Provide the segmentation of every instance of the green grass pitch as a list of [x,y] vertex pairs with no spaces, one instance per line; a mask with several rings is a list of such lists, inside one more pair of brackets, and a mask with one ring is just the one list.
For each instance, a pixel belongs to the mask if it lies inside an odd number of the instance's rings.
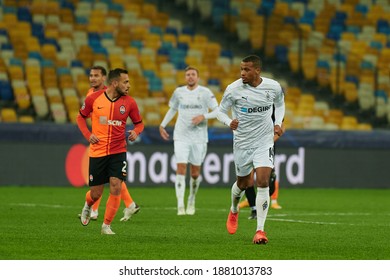
[[0,230],[0,259],[5,260],[236,260],[390,260],[390,244],[388,240],[390,229],[390,190],[366,189],[281,189],[279,201],[284,208],[280,210],[269,209],[265,230],[269,239],[268,245],[255,245],[251,243],[256,227],[256,221],[248,220],[249,208],[241,209],[238,232],[232,236],[227,233],[225,224],[230,204],[230,188],[200,188],[197,198],[197,213],[193,216],[177,216],[174,187],[165,187],[137,188],[130,186],[130,191],[134,199],[141,207],[141,211],[128,222],[118,221],[122,217],[123,201],[112,225],[115,236],[101,236],[100,231],[108,190],[105,190],[98,221],[92,221],[84,228],[77,217],[84,203],[84,196],[88,188],[54,187],[0,187]]

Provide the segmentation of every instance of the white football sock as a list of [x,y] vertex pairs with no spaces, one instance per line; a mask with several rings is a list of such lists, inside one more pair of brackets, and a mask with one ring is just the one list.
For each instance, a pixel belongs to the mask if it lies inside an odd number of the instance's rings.
[[195,179],[191,177],[190,180],[190,186],[189,190],[190,190],[188,198],[188,202],[194,202],[195,200],[196,195],[199,188],[200,182],[200,177],[199,177]]
[[264,227],[269,207],[270,200],[269,193],[269,187],[263,188],[258,187],[257,190],[256,201],[257,221],[257,230],[261,230],[264,231]]
[[237,185],[237,180],[233,185],[231,189],[231,202],[232,200],[231,210],[233,213],[237,213],[238,211],[238,205],[240,200],[244,193],[244,191],[240,189],[239,188]]
[[184,207],[184,203],[185,187],[185,175],[176,175],[175,188],[177,200],[177,204],[178,208]]

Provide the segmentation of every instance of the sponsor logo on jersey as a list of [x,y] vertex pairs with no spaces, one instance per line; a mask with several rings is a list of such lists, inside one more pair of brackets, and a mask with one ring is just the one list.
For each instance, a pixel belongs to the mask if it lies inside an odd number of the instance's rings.
[[202,105],[198,104],[181,104],[180,107],[182,109],[202,109]]
[[255,107],[251,108],[241,107],[240,111],[246,113],[251,113],[264,112],[270,110],[272,107],[272,105],[267,105],[269,106],[263,106]]
[[108,125],[117,126],[122,126],[122,121],[118,120],[108,120],[107,123]]

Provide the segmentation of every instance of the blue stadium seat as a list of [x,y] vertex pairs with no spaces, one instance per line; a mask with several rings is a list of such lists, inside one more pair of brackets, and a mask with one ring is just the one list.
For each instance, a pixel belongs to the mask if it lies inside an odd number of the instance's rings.
[[314,26],[314,21],[316,17],[316,15],[314,11],[309,10],[305,10],[304,14],[299,20],[299,22],[304,24],[308,24],[312,26]]
[[41,61],[42,60],[42,56],[40,52],[32,51],[28,53],[28,58],[33,58],[37,59]]
[[370,47],[378,50],[381,50],[383,47],[382,43],[378,41],[370,41],[370,44],[369,42]]
[[0,29],[0,35],[3,35],[8,37],[8,33],[7,29],[1,28]]
[[87,18],[83,16],[76,16],[76,23],[81,25],[85,25],[88,24],[89,21],[88,18]]
[[83,65],[81,61],[79,60],[72,60],[70,65],[72,66],[70,67],[79,67],[83,68]]
[[75,9],[74,4],[70,2],[66,1],[61,1],[60,5],[61,3],[61,6],[60,7],[64,9],[67,9],[65,8],[72,10],[70,11],[74,11]]
[[363,13],[361,14],[366,15],[369,9],[368,8],[366,5],[362,4],[360,4],[360,3],[355,6],[355,11],[358,12]]
[[55,46],[57,51],[61,51],[61,48],[57,40],[58,39],[52,38],[44,38],[40,43],[42,44],[40,45],[47,44],[51,44]]
[[143,74],[145,77],[145,78],[150,79],[152,79],[156,77],[156,75],[154,71],[150,70],[145,70],[144,69]]
[[317,62],[317,67],[319,68],[323,68],[329,70],[330,70],[330,66],[328,61],[319,59]]
[[177,45],[177,49],[184,50],[186,52],[188,51],[189,47],[187,43],[183,42],[178,42]]
[[0,100],[8,101],[12,101],[14,100],[14,96],[11,84],[9,81],[0,80],[0,89],[1,87],[0,96]]
[[163,33],[163,31],[161,27],[159,26],[152,26],[149,28],[149,32],[153,34],[155,34],[162,35]]
[[149,90],[153,92],[158,91],[162,91],[163,89],[163,85],[161,79],[157,77],[153,77],[148,79],[149,83]]
[[2,49],[0,50],[13,50],[13,45],[10,43],[3,43],[5,44],[1,44],[0,48]]
[[385,90],[376,90],[375,92],[375,96],[378,97],[380,97],[386,100],[387,102],[388,97]]
[[101,39],[114,39],[114,37],[113,33],[109,32],[104,32],[102,33],[101,34]]
[[234,54],[233,53],[231,50],[223,49],[220,54],[222,57],[226,57],[232,59],[233,59]]
[[261,5],[257,10],[257,14],[260,15],[271,15],[274,9],[276,0],[265,0],[263,1],[262,1]]
[[41,66],[44,67],[54,67],[55,65],[55,64],[52,60],[48,59],[42,59],[41,62]]
[[119,12],[117,13],[122,13],[124,9],[123,5],[119,3],[114,3],[110,1],[108,1],[108,8],[110,11]]
[[60,75],[71,75],[71,72],[69,68],[65,67],[58,67],[57,70],[57,74]]
[[195,32],[193,28],[192,27],[184,26],[182,29],[182,34],[185,34],[193,36],[195,35]]
[[170,62],[171,62],[176,65],[178,69],[179,68],[184,69],[186,66],[183,68],[183,64],[185,64],[185,58],[187,53],[185,50],[181,49],[174,49],[174,48],[170,50],[169,57]]
[[17,8],[13,6],[5,5],[3,7],[3,13],[5,14],[9,13],[11,14],[15,14],[16,16],[17,12]]
[[9,64],[11,65],[23,67],[23,63],[24,64],[22,60],[22,59],[14,57],[12,57],[11,59],[10,57]]
[[165,33],[168,34],[175,34],[173,35],[178,36],[179,32],[178,31],[175,27],[167,26],[165,30]]
[[337,62],[338,61],[342,62],[346,62],[347,60],[347,59],[344,54],[338,53],[337,53],[333,55],[333,59]]
[[41,44],[45,37],[44,31],[44,27],[43,24],[33,22],[31,25],[32,35],[36,37],[37,37]]
[[359,26],[353,25],[347,25],[346,27],[346,31],[349,32],[353,33],[357,36],[361,31],[361,28]]
[[278,62],[287,64],[288,62],[288,47],[287,47],[283,45],[279,45],[275,46],[275,55],[278,61]]
[[19,21],[23,21],[32,22],[32,17],[29,8],[25,7],[19,7],[17,11],[17,17]]
[[359,85],[359,81],[358,77],[352,75],[348,75],[345,77],[345,81],[349,82],[353,82],[354,83],[358,86]]
[[140,50],[141,49],[143,48],[143,42],[139,40],[132,40],[130,44],[131,47],[134,47]]
[[216,86],[220,86],[220,81],[219,79],[211,78],[212,79],[208,79],[208,85]]

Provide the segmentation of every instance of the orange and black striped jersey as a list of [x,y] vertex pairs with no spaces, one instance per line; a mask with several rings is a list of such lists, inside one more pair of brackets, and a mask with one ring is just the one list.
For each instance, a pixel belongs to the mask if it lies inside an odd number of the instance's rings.
[[91,93],[87,96],[83,105],[80,110],[80,115],[84,118],[91,117],[92,123],[92,133],[99,138],[99,142],[95,144],[90,144],[89,157],[100,157],[112,154],[126,152],[126,122],[128,117],[130,118],[134,125],[139,127],[137,134],[141,133],[143,129],[142,119],[137,105],[134,99],[129,96],[122,96],[112,102],[104,90]]

